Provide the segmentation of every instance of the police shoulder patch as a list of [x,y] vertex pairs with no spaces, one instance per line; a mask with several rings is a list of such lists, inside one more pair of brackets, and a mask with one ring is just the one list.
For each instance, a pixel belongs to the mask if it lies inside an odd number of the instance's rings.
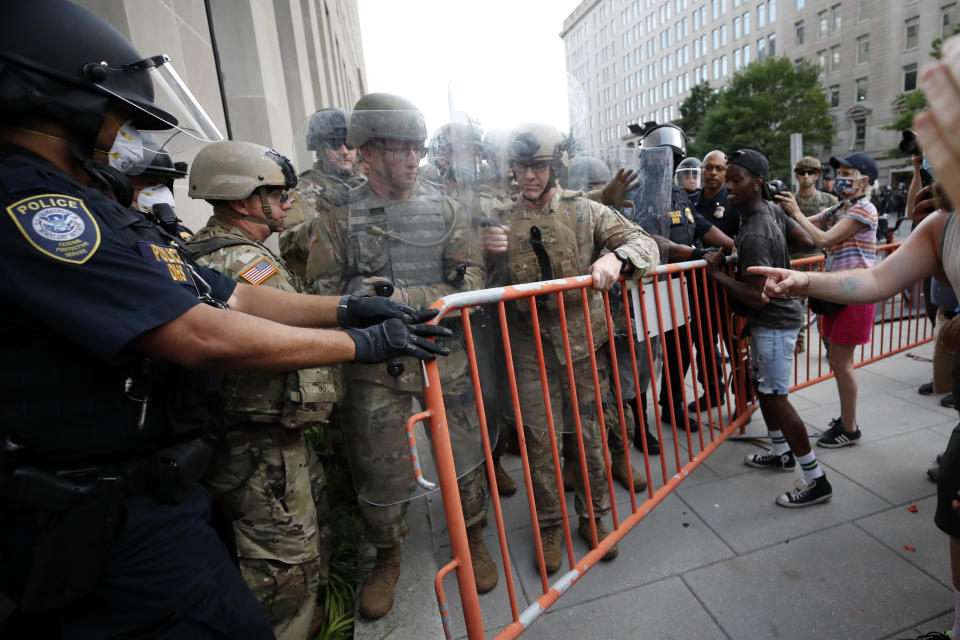
[[43,194],[25,198],[7,206],[6,210],[25,239],[38,251],[55,259],[74,264],[83,264],[92,257],[100,245],[101,235],[96,221],[81,199],[63,194]]
[[274,274],[278,272],[278,268],[267,258],[262,258],[249,266],[239,274],[241,277],[252,284],[258,285]]

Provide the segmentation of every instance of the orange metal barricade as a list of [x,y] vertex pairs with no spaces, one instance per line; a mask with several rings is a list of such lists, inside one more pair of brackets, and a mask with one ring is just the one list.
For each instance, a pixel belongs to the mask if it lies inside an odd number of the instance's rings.
[[[729,436],[741,430],[754,408],[746,342],[741,336],[744,320],[733,314],[725,291],[706,276],[704,260],[661,266],[645,278],[641,287],[623,282],[617,297],[623,302],[622,316],[611,311],[611,294],[603,292],[605,327],[591,327],[588,292],[593,280],[587,276],[452,294],[432,305],[441,312],[433,322],[458,314],[463,325],[495,523],[512,621],[495,636],[498,640],[518,637],[697,467]],[[483,400],[484,388],[478,372],[470,309],[482,305],[496,306],[510,392],[509,412],[516,425],[524,425],[511,343],[518,335],[508,321],[508,305],[528,310],[536,348],[555,478],[560,497],[567,571],[550,583],[546,573],[524,428],[517,429],[523,477],[542,594],[522,610],[516,592],[504,518],[497,489]],[[556,435],[548,386],[564,382],[548,379],[537,298],[555,296],[565,355],[566,387],[576,434],[580,478],[588,478],[580,406],[594,405],[602,443],[605,483],[610,496],[613,531],[597,545],[596,526],[591,523],[592,549],[576,559],[563,490],[560,440]],[[423,487],[430,486],[420,470],[412,425],[427,419],[453,557],[436,575],[435,589],[447,639],[452,637],[452,622],[443,583],[445,577],[455,570],[466,632],[470,640],[485,638],[484,621],[471,564],[437,363],[429,361],[424,368],[425,411],[410,418],[406,426],[414,472]],[[618,367],[629,366],[637,399],[647,391],[639,385],[638,356],[645,358],[650,377],[655,433],[662,445],[658,470],[652,465],[641,427],[644,472],[650,483],[643,501],[629,484],[629,514],[621,518],[614,488],[605,414],[607,408],[624,445],[628,474],[630,470],[630,445]],[[859,366],[932,339],[926,318],[916,313],[919,284],[882,305],[870,350],[862,349]],[[705,393],[714,409],[694,412],[701,427],[697,433],[677,427],[673,406],[662,416],[657,403],[660,381],[656,376],[654,344],[656,336],[672,341],[675,355],[685,350],[691,364],[680,391],[683,407]],[[578,398],[571,355],[571,340],[593,344],[593,331],[602,331],[608,340],[599,348],[609,350],[611,390],[601,389],[595,352],[589,348],[594,398]],[[807,364],[795,371],[795,390],[832,376],[823,370],[819,338],[811,342],[811,323],[807,323]],[[576,290],[585,322],[585,335],[568,335],[565,303]],[[642,351],[631,350],[628,364],[616,361],[615,328],[626,335],[627,344],[638,344]],[[714,344],[719,344],[721,376],[715,376],[710,384],[698,383],[698,371],[716,370],[718,363]],[[590,521],[595,523],[589,481],[583,481]],[[818,268],[823,258],[800,260],[796,266]],[[663,368],[676,367],[663,348]],[[660,486],[656,490],[651,472],[657,472]],[[811,350],[818,348],[817,363],[811,362]],[[640,328],[642,341],[634,341],[635,328]],[[670,376],[664,376],[670,396]],[[632,309],[640,310],[635,322]],[[896,244],[881,247],[892,251]]]

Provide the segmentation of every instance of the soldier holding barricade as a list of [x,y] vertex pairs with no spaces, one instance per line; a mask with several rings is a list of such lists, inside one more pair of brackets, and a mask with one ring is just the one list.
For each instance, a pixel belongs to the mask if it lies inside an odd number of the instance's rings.
[[[329,513],[324,493],[325,474],[303,430],[326,421],[336,394],[331,369],[322,367],[275,374],[226,373],[221,389],[229,456],[215,464],[204,481],[231,524],[239,568],[280,639],[303,639],[314,636],[322,619],[317,610],[317,593],[329,569]],[[226,141],[207,146],[197,155],[190,176],[189,197],[205,199],[213,205],[213,216],[186,246],[198,262],[240,282],[294,292],[298,290],[296,277],[287,271],[282,261],[262,242],[282,227],[291,202],[287,191],[297,183],[292,163],[271,149],[247,142]]]
[[[369,166],[368,183],[352,191],[348,203],[334,210],[334,215],[316,219],[317,240],[308,257],[306,273],[320,292],[380,291],[408,304],[428,305],[444,295],[462,290],[483,288],[484,278],[479,249],[468,212],[455,200],[418,182],[418,163],[425,154],[426,127],[421,112],[410,102],[395,95],[375,93],[362,96],[350,115],[346,145],[358,150]],[[409,500],[423,493],[414,482],[403,425],[413,412],[413,401],[421,396],[423,384],[419,364],[408,359],[390,373],[383,367],[347,366],[344,373],[348,388],[344,428],[351,468],[370,542],[378,549],[374,569],[359,597],[359,612],[366,618],[378,618],[390,611],[400,566],[400,545],[407,534],[405,515]],[[440,370],[469,543],[478,592],[493,590],[498,580],[497,571],[482,538],[481,526],[486,512],[487,495],[479,421],[461,335],[440,341],[451,349],[450,359]],[[444,322],[462,332],[457,319]]]
[[[559,171],[568,164],[568,156],[560,133],[550,125],[525,123],[511,133],[509,156],[521,193],[498,213],[503,226],[486,229],[484,243],[488,258],[504,263],[512,284],[591,273],[595,290],[610,289],[622,272],[639,277],[660,261],[655,242],[641,230],[614,211],[556,184]],[[547,573],[560,569],[564,534],[561,524],[560,493],[555,481],[545,402],[549,402],[560,430],[574,430],[573,409],[561,387],[566,375],[566,361],[556,299],[552,296],[537,305],[547,374],[551,381],[549,399],[542,397],[537,354],[530,313],[522,304],[510,308],[511,339],[518,392]],[[609,362],[603,345],[607,338],[600,295],[594,293],[590,310],[594,344],[585,344],[585,325],[579,292],[564,294],[583,440],[592,504],[588,506],[582,482],[577,490],[575,504],[580,517],[578,532],[591,545],[609,535],[601,520],[610,508],[590,354],[595,349],[601,388],[606,391]],[[612,560],[618,553],[615,545],[603,559]]]

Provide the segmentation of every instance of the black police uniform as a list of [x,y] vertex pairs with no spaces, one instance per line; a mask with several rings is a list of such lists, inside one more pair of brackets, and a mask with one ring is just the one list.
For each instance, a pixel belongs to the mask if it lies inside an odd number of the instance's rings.
[[714,197],[710,198],[704,197],[703,188],[690,197],[696,212],[731,238],[735,238],[739,230],[740,222],[740,212],[738,208],[730,204],[727,198],[726,190],[724,185]]
[[187,638],[273,638],[272,630],[209,523],[209,494],[195,482],[210,457],[201,437],[208,416],[203,377],[172,364],[143,357],[127,348],[131,340],[201,304],[200,293],[225,302],[233,292],[235,281],[190,263],[170,243],[162,230],[98,190],[81,186],[52,164],[20,148],[0,146],[0,351],[3,363],[0,387],[0,550],[0,604],[21,603],[21,610],[0,627],[3,636],[28,621],[35,637],[58,634],[68,638],[142,637]]
[[[661,378],[660,403],[665,413],[672,402],[678,420],[682,420],[686,413],[682,391],[685,374],[690,365],[690,347],[687,340],[687,332],[685,327],[680,327],[677,335],[680,345],[678,353],[673,330],[665,332],[663,336],[663,346],[665,357],[665,362]],[[670,221],[669,240],[677,244],[702,248],[700,240],[714,225],[694,209],[689,197],[679,186],[673,186],[671,194],[671,206],[668,215]],[[687,275],[690,305],[693,303],[693,279]],[[690,331],[697,341],[698,333],[695,318]],[[671,387],[669,394],[666,383],[668,375]],[[698,291],[702,291],[702,283],[697,280]]]

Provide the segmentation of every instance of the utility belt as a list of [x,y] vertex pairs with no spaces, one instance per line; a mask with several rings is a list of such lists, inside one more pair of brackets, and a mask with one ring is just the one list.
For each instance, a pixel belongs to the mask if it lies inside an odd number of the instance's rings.
[[10,441],[6,442],[0,464],[0,509],[5,514],[0,526],[0,562],[4,567],[0,580],[0,622],[16,608],[26,612],[42,612],[62,607],[89,593],[97,583],[113,544],[123,527],[123,499],[133,496],[149,496],[159,504],[176,504],[197,484],[209,465],[212,448],[202,439],[191,439],[167,446],[148,457],[88,464],[73,461],[68,465],[14,463]]

